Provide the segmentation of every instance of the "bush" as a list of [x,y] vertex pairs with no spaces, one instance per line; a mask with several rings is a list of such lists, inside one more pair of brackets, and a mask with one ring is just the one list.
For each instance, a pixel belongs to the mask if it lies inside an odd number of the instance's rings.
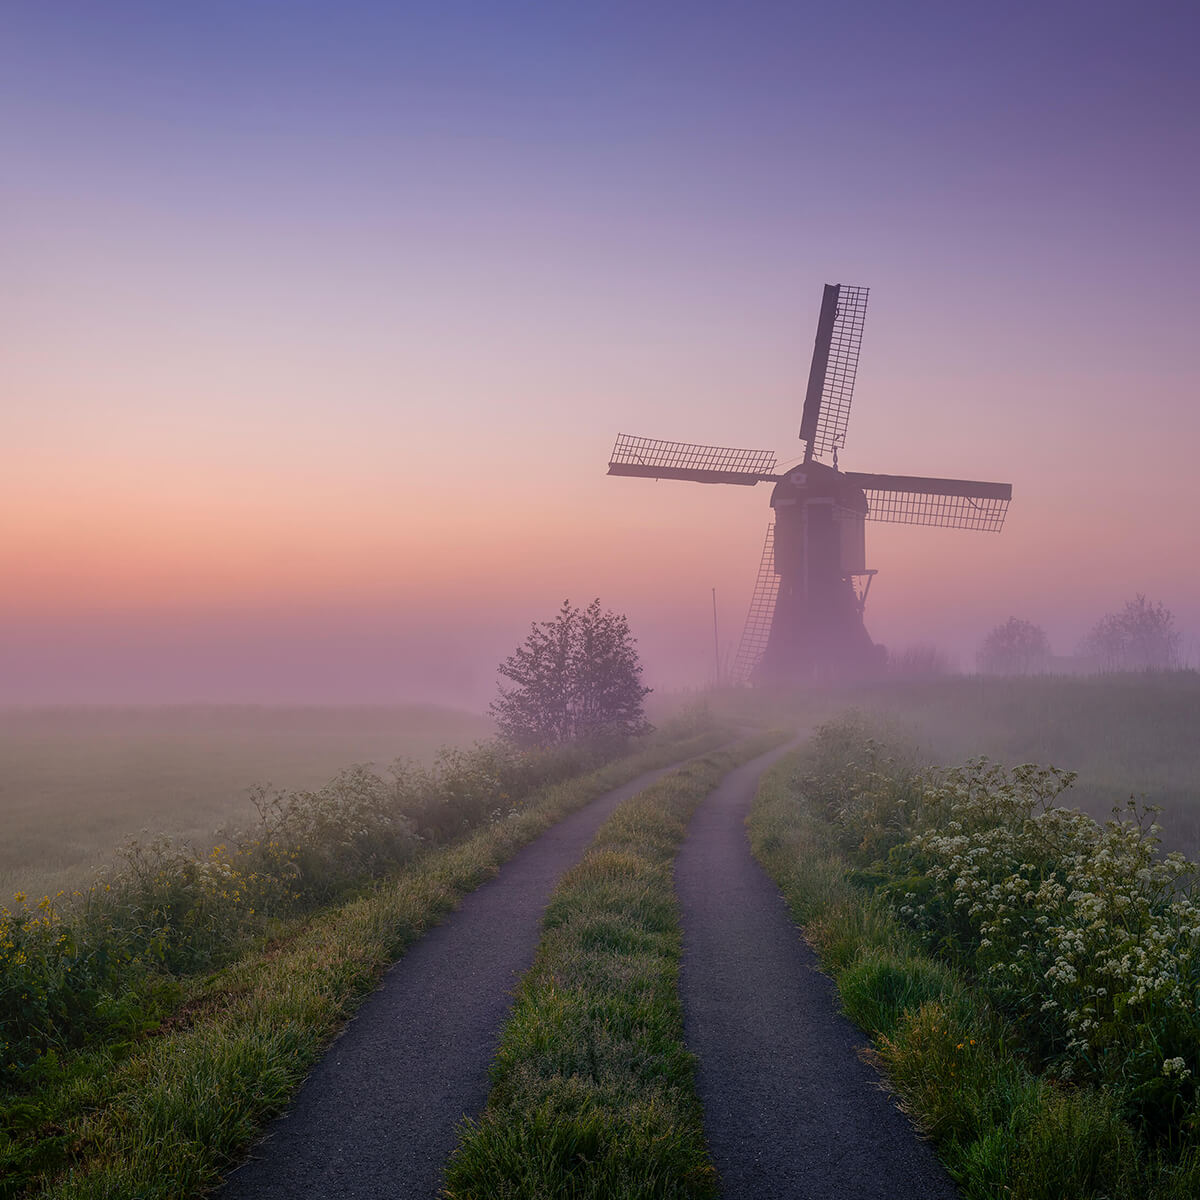
[[1042,628],[1027,620],[1010,617],[1007,622],[992,629],[985,638],[977,655],[977,667],[982,674],[1023,675],[1044,671],[1050,659],[1050,647],[1048,637]]
[[[1192,892],[1198,866],[1177,853],[1162,855],[1152,813],[1134,802],[1103,825],[1056,802],[1075,779],[1071,772],[1028,764],[1009,769],[981,759],[955,769],[920,771],[866,736],[860,719],[821,728],[812,770],[801,785],[833,827],[839,848],[857,868],[850,877],[879,896],[931,951],[965,970],[1020,1032],[1024,1050],[1058,1081],[1101,1085],[1151,1135],[1170,1139],[1200,1120],[1200,1011],[1200,905]],[[920,997],[888,999],[889,990],[915,986],[886,956],[865,959],[853,969],[878,992],[875,1012],[864,1001],[863,1020],[884,1031],[895,1009]]]

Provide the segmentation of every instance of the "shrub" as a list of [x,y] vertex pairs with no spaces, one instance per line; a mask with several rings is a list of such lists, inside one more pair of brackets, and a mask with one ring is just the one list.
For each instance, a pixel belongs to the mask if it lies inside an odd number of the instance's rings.
[[429,769],[398,761],[385,775],[359,765],[344,771],[319,790],[293,792],[256,788],[251,797],[257,819],[247,830],[226,829],[219,844],[204,852],[168,838],[129,842],[120,849],[116,864],[87,888],[32,903],[19,892],[12,907],[0,907],[0,1081],[27,1073],[45,1052],[79,1044],[95,1036],[127,1035],[158,1021],[174,994],[172,979],[228,961],[250,939],[268,934],[283,919],[308,913],[392,871],[428,846],[446,843],[522,807],[535,789],[573,777],[599,764],[603,756],[595,747],[573,746],[526,752],[493,740],[469,750],[444,750]]
[[1050,658],[1050,644],[1044,629],[1027,620],[1011,616],[1005,623],[992,629],[985,638],[977,654],[977,668],[981,673],[1011,675],[1025,675],[1045,670]]
[[[801,785],[832,824],[839,847],[856,867],[850,878],[878,895],[929,950],[964,969],[1020,1032],[1024,1051],[1059,1081],[1096,1084],[1109,1090],[1126,1114],[1155,1136],[1170,1139],[1200,1122],[1200,1010],[1200,905],[1192,892],[1198,866],[1176,853],[1161,855],[1153,811],[1132,802],[1103,825],[1057,802],[1075,778],[1070,772],[1028,764],[1009,769],[980,758],[955,769],[920,771],[868,737],[857,718],[819,730],[814,768]],[[874,990],[874,1004],[861,1004],[867,1025],[884,1031],[899,1010],[920,998],[914,981],[884,955],[864,958],[852,969],[851,992]]]

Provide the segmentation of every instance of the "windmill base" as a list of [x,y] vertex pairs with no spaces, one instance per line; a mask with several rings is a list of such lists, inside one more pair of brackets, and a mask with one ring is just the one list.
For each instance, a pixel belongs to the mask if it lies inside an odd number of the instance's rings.
[[785,686],[806,683],[839,681],[881,676],[886,668],[886,649],[872,641],[864,625],[861,609],[850,581],[846,580],[823,604],[815,604],[788,588],[781,587],[766,648],[752,678],[754,685]]

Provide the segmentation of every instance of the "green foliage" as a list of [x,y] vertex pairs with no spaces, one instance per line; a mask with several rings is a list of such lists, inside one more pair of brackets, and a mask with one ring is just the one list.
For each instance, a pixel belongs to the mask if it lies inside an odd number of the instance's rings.
[[621,805],[601,830],[581,863],[564,876],[549,904],[535,966],[523,980],[492,1071],[493,1088],[483,1118],[463,1124],[462,1138],[447,1170],[445,1195],[455,1200],[502,1197],[561,1196],[653,1200],[657,1197],[707,1197],[715,1194],[716,1177],[706,1155],[699,1104],[693,1087],[693,1061],[682,1042],[682,1012],[677,990],[681,943],[671,867],[691,813],[732,767],[779,742],[779,735],[769,735],[691,764]]
[[751,841],[835,978],[848,1013],[876,1038],[881,1062],[908,1109],[936,1140],[943,1159],[969,1196],[1161,1198],[1195,1195],[1200,1181],[1200,1122],[1194,1079],[1199,1040],[1196,911],[1189,891],[1195,865],[1158,851],[1157,830],[1136,805],[1104,825],[1055,803],[1072,779],[1070,772],[1027,765],[1008,770],[980,759],[955,770],[920,770],[908,753],[875,740],[865,719],[855,716],[822,727],[808,750],[766,778],[751,817]]
[[953,990],[953,981],[943,965],[923,956],[874,945],[871,939],[859,937],[852,953],[843,954],[845,966],[839,978],[839,988],[847,1014],[862,1028],[873,1036],[893,1034],[906,1014],[913,1012]]
[[528,638],[500,667],[498,672],[515,686],[501,688],[491,710],[502,736],[515,745],[525,747],[558,745],[581,742],[607,744],[649,731],[642,704],[650,689],[641,684],[641,666],[626,616],[601,610],[598,598],[582,610],[565,601],[555,620],[532,624]]
[[254,939],[270,934],[278,923],[314,911],[390,873],[431,846],[447,843],[520,810],[536,790],[577,775],[600,762],[600,751],[580,746],[525,752],[494,740],[469,750],[447,749],[428,768],[399,761],[386,776],[359,765],[341,773],[319,790],[287,793],[258,789],[252,796],[258,819],[247,831],[229,830],[226,839],[203,854],[167,837],[126,843],[115,866],[88,887],[32,903],[20,892],[10,907],[0,906],[0,1080],[20,1080],[48,1050],[61,1051],[97,1038],[123,1036],[161,1019],[162,982],[224,963]]
[[431,848],[341,905],[273,925],[276,935],[266,947],[252,944],[218,971],[175,980],[155,974],[162,987],[153,1029],[145,1030],[146,1008],[137,1011],[138,1022],[73,1052],[44,1052],[0,1093],[0,1197],[26,1195],[44,1200],[73,1200],[101,1196],[116,1200],[180,1200],[209,1192],[225,1169],[284,1105],[337,1029],[405,948],[521,847],[569,812],[647,770],[709,749],[726,735],[687,728],[659,734],[646,748],[591,773],[522,795],[520,803],[450,846]]
[[[930,947],[967,967],[998,1005],[1019,1023],[1025,1043],[1061,1078],[1095,1082],[1112,1090],[1153,1132],[1165,1137],[1197,1109],[1196,1073],[1200,1068],[1200,1017],[1194,1004],[1200,992],[1200,911],[1189,890],[1197,867],[1178,854],[1159,856],[1157,829],[1135,803],[1101,827],[1085,814],[1056,806],[1053,799],[1072,781],[1069,773],[1027,765],[1007,770],[981,759],[964,768],[940,773],[926,781],[921,815],[908,840],[889,856],[894,879],[884,889],[900,918],[920,933]],[[906,890],[904,880],[919,873],[930,885],[922,895]]]
[[[817,769],[802,784],[833,827],[839,848],[861,869],[854,878],[878,888],[895,915],[933,951],[969,971],[1000,1009],[1020,1025],[1024,1045],[1058,1077],[1101,1084],[1120,1097],[1130,1113],[1163,1136],[1197,1109],[1196,1075],[1200,1068],[1200,909],[1190,891],[1197,867],[1178,853],[1160,855],[1158,829],[1136,802],[1104,824],[1055,802],[1074,781],[1073,773],[1027,763],[1010,770],[981,758],[961,768],[921,771],[893,762],[856,719],[822,728],[816,738]],[[856,754],[846,753],[847,739],[857,744]]]
[[852,702],[876,722],[886,721],[897,739],[918,744],[931,760],[944,763],[962,762],[982,754],[1002,763],[1060,763],[1078,772],[1073,801],[1101,823],[1133,793],[1161,806],[1164,844],[1200,859],[1200,739],[1196,735],[1196,714],[1200,709],[1200,671],[1172,671],[1079,676],[967,677],[930,682],[855,687],[847,696],[829,696],[825,709],[812,715],[814,723],[830,719]]
[[880,1056],[893,1085],[939,1144],[948,1167],[974,1200],[989,1200],[998,1195],[1047,1200],[1063,1197],[1143,1200],[1151,1194],[1145,1157],[1133,1130],[1121,1119],[1117,1104],[1105,1093],[1092,1089],[1061,1089],[1037,1077],[1007,1049],[1001,1030],[1012,1030],[987,1019],[987,1011],[960,992],[908,1012],[893,1035],[880,1039]]

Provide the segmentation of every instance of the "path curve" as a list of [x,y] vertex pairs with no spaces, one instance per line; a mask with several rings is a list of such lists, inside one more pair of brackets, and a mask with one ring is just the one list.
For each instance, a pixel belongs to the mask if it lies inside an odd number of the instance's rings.
[[840,1012],[834,983],[817,969],[817,960],[792,921],[782,895],[752,855],[744,822],[761,774],[783,749],[731,772],[697,812],[675,865],[676,890],[681,904],[684,940],[681,980],[686,1045],[698,1056],[697,1087],[704,1106],[704,1127],[725,1200],[956,1200],[960,1194],[932,1152],[881,1087],[879,1075],[859,1056],[870,1043]]
[[270,1200],[314,1196],[325,1200],[436,1197],[460,1118],[482,1111],[488,1092],[488,1073],[519,977],[532,965],[545,907],[560,875],[574,865],[615,806],[682,765],[677,763],[643,775],[593,801],[546,831],[502,866],[497,877],[470,893],[450,916],[415,943],[386,973],[384,980],[309,1075],[288,1112],[274,1122],[248,1162],[234,1171],[218,1194],[220,1200]]

